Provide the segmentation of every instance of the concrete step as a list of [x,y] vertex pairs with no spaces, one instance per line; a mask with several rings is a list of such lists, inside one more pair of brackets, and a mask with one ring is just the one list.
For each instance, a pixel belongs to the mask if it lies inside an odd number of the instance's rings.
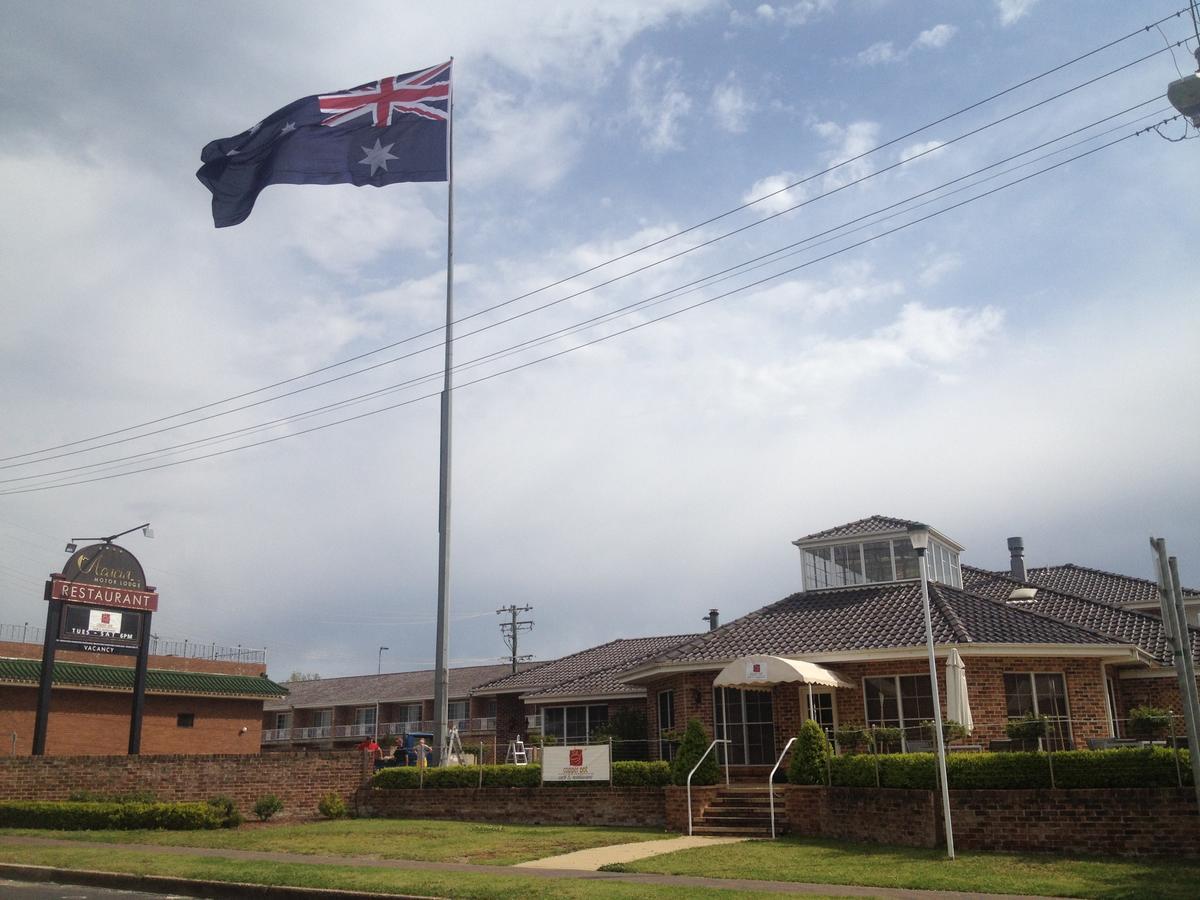
[[[767,828],[757,827],[719,826],[696,825],[693,829],[694,835],[760,838],[771,838],[769,826]],[[781,834],[786,832],[777,825],[776,834]]]

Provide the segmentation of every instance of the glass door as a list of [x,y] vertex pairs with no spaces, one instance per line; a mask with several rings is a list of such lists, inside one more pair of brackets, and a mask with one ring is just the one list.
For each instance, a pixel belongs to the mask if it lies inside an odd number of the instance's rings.
[[728,748],[730,765],[768,765],[775,762],[775,749],[772,694],[769,690],[763,691],[746,691],[738,689],[723,688],[715,690],[715,708],[716,732],[718,737],[731,739]]

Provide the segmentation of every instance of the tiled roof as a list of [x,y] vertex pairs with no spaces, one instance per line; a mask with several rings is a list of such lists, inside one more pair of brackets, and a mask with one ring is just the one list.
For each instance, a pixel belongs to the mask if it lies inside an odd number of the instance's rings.
[[[541,665],[527,671],[495,680],[476,689],[475,693],[487,693],[519,689],[524,693],[542,692],[573,696],[624,692],[612,676],[647,658],[696,636],[686,634],[682,635],[621,639],[617,639]],[[565,690],[568,683],[576,685],[579,689]],[[613,685],[611,692],[604,686]],[[641,689],[629,689],[634,692]]]
[[878,515],[874,515],[869,517],[814,533],[798,539],[802,541],[905,531],[911,526],[920,524],[914,521]]
[[[276,698],[286,696],[288,689],[262,676],[250,676],[149,669],[147,673],[146,693],[261,698]],[[133,690],[135,671],[132,667],[118,667],[68,662],[55,660],[53,674],[53,685]],[[40,682],[42,667],[41,660],[4,658],[0,660],[0,683],[36,684]]]
[[[1038,586],[1033,599],[1019,601],[1020,608],[1051,616],[1056,619],[1103,633],[1122,641],[1136,645],[1163,664],[1168,664],[1167,644],[1160,619],[1113,603]],[[1014,588],[1033,586],[1003,574],[963,565],[962,572],[965,587],[972,592],[999,601],[1007,601]],[[1200,660],[1200,630],[1190,629],[1194,656]]]
[[[294,707],[320,707],[340,705],[386,703],[424,700],[434,697],[435,670],[340,677],[286,683],[290,694],[285,702],[267,703],[266,710]],[[483,666],[457,667],[449,669],[449,698],[466,698],[474,687],[512,671],[509,663]],[[534,664],[522,663],[522,667],[529,668]]]
[[[793,595],[654,657],[652,663],[723,662],[750,654],[793,655],[925,646],[925,635],[920,583],[913,581],[804,592]],[[1117,638],[933,582],[930,586],[932,620],[935,643],[1011,643],[1083,645],[1123,643]]]
[[[1031,584],[1074,595],[1119,604],[1144,603],[1159,604],[1159,593],[1157,583],[1148,580],[1071,564],[1028,569],[1027,579]],[[1200,591],[1184,587],[1183,596],[1200,597]]]

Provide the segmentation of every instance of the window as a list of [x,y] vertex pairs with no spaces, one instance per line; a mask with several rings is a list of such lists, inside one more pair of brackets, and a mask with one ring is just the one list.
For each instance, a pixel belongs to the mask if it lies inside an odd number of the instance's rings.
[[658,693],[659,759],[665,761],[673,761],[678,743],[668,739],[665,734],[673,730],[675,726],[674,692],[669,690]]
[[360,707],[355,709],[355,715],[354,719],[355,733],[359,735],[374,734],[377,718],[376,720],[377,709],[373,706],[368,707]]
[[906,538],[893,541],[894,560],[897,580],[916,579],[920,577],[918,558],[909,540]]
[[333,709],[314,710],[312,723],[314,727],[321,728],[328,728],[332,725],[333,713]]
[[1040,740],[1045,748],[1056,750],[1070,749],[1073,744],[1071,734],[1064,675],[1060,673],[1004,673],[1004,681],[1008,719],[1019,719],[1030,715],[1045,716],[1049,719],[1047,737]]
[[290,713],[282,712],[275,715],[275,730],[285,730],[289,728],[291,723],[290,721],[291,717]]
[[411,703],[409,704],[403,704],[396,707],[396,715],[398,723],[411,724],[420,722],[422,718],[422,704],[418,703]]
[[184,728],[190,728],[194,727],[194,713],[179,713],[177,716],[177,727]]
[[[903,537],[863,542],[857,541],[822,547],[811,547],[802,549],[802,565],[805,590],[810,590],[864,584],[918,579],[920,575],[918,559],[909,539]],[[961,586],[961,578],[957,571],[957,555],[938,542],[931,541],[929,551],[926,556],[930,580]]]
[[608,705],[594,705],[592,706],[550,707],[543,709],[543,734],[556,737],[561,743],[586,743],[594,731],[608,722]]
[[[895,727],[910,729],[934,718],[932,687],[928,675],[906,675],[871,678],[864,678],[864,693],[868,726]],[[906,731],[905,741],[909,736]]]
[[716,688],[714,692],[715,712],[717,737],[731,739],[728,749],[730,764],[764,765],[775,762],[775,752],[772,695],[770,691],[743,690],[730,688]]
[[459,701],[449,701],[447,705],[448,710],[447,716],[452,722],[469,718],[469,701],[465,700]]
[[[832,743],[836,729],[833,692],[814,692],[811,696],[811,709],[812,717],[822,728]],[[806,704],[810,701],[806,695],[802,700]]]
[[862,544],[862,550],[866,580],[870,583],[894,581],[893,576],[891,557],[891,547],[889,541],[877,541]]
[[490,718],[495,718],[497,714],[497,701],[494,697],[485,701],[484,708],[484,716]]

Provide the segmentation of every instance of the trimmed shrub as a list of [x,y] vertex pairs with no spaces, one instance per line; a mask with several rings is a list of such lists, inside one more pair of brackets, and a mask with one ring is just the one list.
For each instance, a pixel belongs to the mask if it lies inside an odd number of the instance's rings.
[[244,820],[243,816],[239,813],[233,800],[227,796],[219,795],[208,800],[208,805],[217,810],[221,818],[221,828],[235,828],[241,825]]
[[671,764],[663,761],[646,762],[638,761],[617,761],[612,764],[612,774],[614,786],[662,786],[670,784],[672,779]]
[[321,815],[329,819],[340,819],[348,816],[349,812],[346,802],[340,795],[331,792],[322,797],[318,804],[318,810]]
[[824,731],[816,721],[809,719],[804,722],[792,750],[792,755],[788,770],[788,781],[793,784],[826,784],[828,780],[827,764],[832,753],[828,739]]
[[[469,766],[419,769],[411,766],[380,769],[374,774],[373,787],[381,789],[414,789],[421,786],[422,780],[425,788],[474,788],[480,786],[480,766]],[[507,765],[490,765],[482,767],[483,787],[537,787],[541,782],[541,765],[532,764],[527,766]]]
[[[689,773],[697,764],[708,749],[711,741],[699,720],[693,717],[688,721],[684,735],[672,767],[672,782],[677,785],[686,785]],[[720,777],[720,770],[717,760],[719,748],[715,748],[706,757],[692,778],[692,785],[709,785],[717,783]]]
[[125,803],[82,801],[44,802],[22,801],[0,801],[0,827],[37,828],[68,830],[138,830],[143,829],[188,830],[215,829],[222,826],[223,818],[219,810],[207,803]]
[[853,753],[862,748],[869,748],[871,744],[871,736],[867,729],[848,727],[836,730],[834,735],[838,748],[844,753]]
[[1007,735],[1010,739],[1030,742],[1047,735],[1048,720],[1047,716],[1040,716],[1030,712],[1023,718],[1009,722],[1005,729]]
[[870,744],[880,753],[889,753],[899,751],[902,745],[903,730],[898,727],[872,727],[870,731]]
[[[1054,786],[1060,789],[1174,787],[1178,785],[1176,765],[1171,749],[1156,748],[1125,748],[1097,751],[1066,751],[1053,753]],[[1039,752],[1002,752],[981,754],[952,754],[947,757],[947,774],[950,789],[1049,789],[1052,783],[1050,754]],[[836,786],[871,787],[875,785],[874,761],[878,762],[880,787],[934,790],[936,783],[936,755],[929,753],[881,755],[874,760],[866,755],[837,757],[831,760],[832,783]],[[1187,751],[1179,751],[1179,774],[1186,786],[1192,783]]]
[[1138,738],[1149,739],[1162,737],[1167,734],[1170,724],[1171,714],[1169,710],[1161,708],[1146,706],[1140,706],[1129,710],[1128,729],[1131,735]]
[[124,794],[110,794],[85,790],[77,790],[70,793],[67,799],[74,802],[125,803],[136,803],[151,804],[159,802],[157,796],[151,791],[135,791]]
[[283,809],[283,803],[276,795],[270,794],[258,799],[254,806],[254,813],[260,820],[265,822]]

